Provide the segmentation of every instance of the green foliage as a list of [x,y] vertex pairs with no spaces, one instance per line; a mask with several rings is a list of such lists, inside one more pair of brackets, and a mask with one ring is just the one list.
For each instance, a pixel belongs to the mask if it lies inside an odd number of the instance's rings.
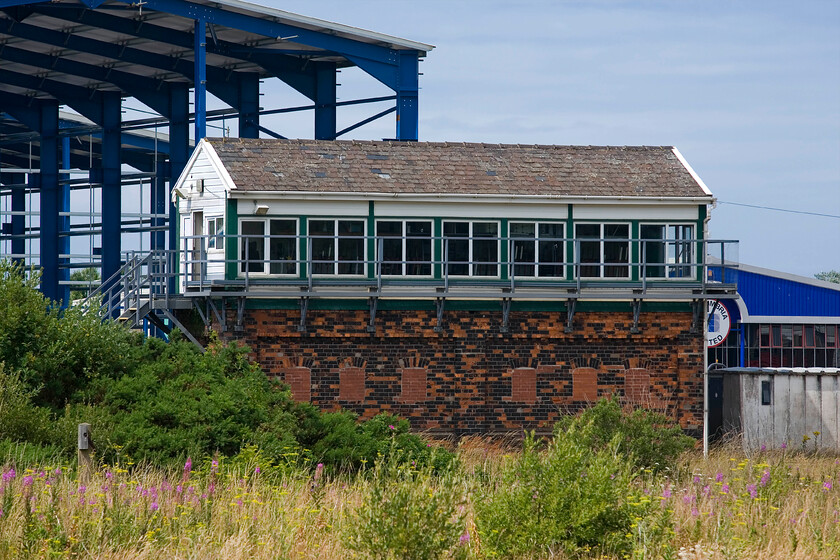
[[537,558],[550,556],[560,550],[570,555],[591,551],[606,554],[618,554],[629,551],[632,545],[630,530],[633,519],[633,511],[624,498],[633,479],[632,463],[618,451],[619,443],[616,439],[597,449],[591,449],[587,443],[592,437],[593,425],[575,425],[568,431],[559,431],[544,451],[539,451],[532,437],[527,438],[522,454],[503,467],[501,476],[496,484],[481,490],[475,503],[477,529],[489,557]]
[[618,452],[631,458],[637,468],[649,469],[655,472],[674,467],[678,456],[683,452],[694,447],[694,439],[683,434],[680,427],[663,414],[644,409],[635,409],[629,414],[624,414],[618,402],[612,399],[600,399],[594,406],[584,411],[576,417],[566,417],[555,425],[555,435],[571,430],[580,431],[587,425],[585,445],[594,449],[603,449],[616,439],[618,443]]
[[110,323],[102,323],[97,316],[83,314],[79,309],[69,308],[62,313],[56,305],[37,291],[40,274],[8,260],[0,260],[0,328],[0,362],[5,362],[7,371],[17,375],[32,390],[31,399],[34,404],[60,410],[68,403],[82,399],[80,392],[96,377],[118,375],[128,369],[132,359],[132,349],[138,345],[140,338]]
[[86,268],[77,270],[70,274],[69,281],[86,282],[89,284],[85,287],[80,287],[70,291],[70,297],[71,301],[81,300],[87,297],[90,292],[99,284],[100,274],[96,268]]
[[455,462],[455,456],[444,449],[430,446],[420,437],[409,432],[409,422],[387,413],[382,413],[367,421],[358,424],[357,415],[348,411],[339,411],[311,417],[304,425],[300,435],[301,444],[309,448],[313,463],[323,463],[328,472],[346,471],[355,472],[383,458],[400,463],[413,463],[418,468],[429,466],[437,470],[445,470]]
[[819,280],[831,282],[836,283],[840,283],[840,271],[836,270],[829,270],[831,271],[826,271],[815,274],[815,278]]
[[421,473],[399,466],[391,461],[378,462],[370,488],[362,504],[351,516],[345,541],[349,549],[358,553],[361,557],[383,560],[432,560],[440,558],[466,558],[469,551],[469,537],[465,525],[464,505],[466,501],[465,491],[452,476],[433,478],[428,471]]
[[145,344],[141,362],[136,371],[115,380],[104,380],[95,389],[102,394],[100,405],[110,416],[111,429],[106,432],[107,442],[105,449],[121,446],[122,452],[136,460],[144,459],[163,464],[181,460],[188,456],[198,457],[219,452],[228,456],[237,453],[244,444],[257,443],[270,452],[295,444],[294,435],[298,420],[295,414],[295,406],[288,391],[273,386],[258,367],[248,362],[244,350],[233,345],[212,344],[206,353],[200,353],[190,342],[176,341],[167,344],[150,338]]
[[0,438],[5,438],[11,441],[29,442],[38,445],[46,443],[51,435],[50,416],[49,411],[32,405],[30,401],[32,390],[21,381],[18,374],[6,372],[4,363],[0,362]]

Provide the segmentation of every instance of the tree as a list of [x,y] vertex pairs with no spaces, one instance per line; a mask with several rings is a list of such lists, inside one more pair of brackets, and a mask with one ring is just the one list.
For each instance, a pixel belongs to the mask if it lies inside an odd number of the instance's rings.
[[836,270],[831,270],[818,273],[815,276],[816,279],[835,283],[840,283],[840,271]]
[[71,301],[84,299],[95,287],[99,283],[100,277],[99,271],[95,268],[90,267],[74,271],[69,278],[72,281],[86,282],[88,286],[79,286],[75,289],[71,290],[70,297]]

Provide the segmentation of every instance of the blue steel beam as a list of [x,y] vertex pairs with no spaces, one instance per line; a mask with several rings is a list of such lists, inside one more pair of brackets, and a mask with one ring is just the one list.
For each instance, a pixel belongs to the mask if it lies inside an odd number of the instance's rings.
[[335,63],[315,63],[316,72],[315,79],[315,125],[314,130],[316,139],[329,140],[334,140],[336,136],[337,119],[336,114],[336,69]]
[[[125,18],[88,10],[59,6],[41,5],[34,10],[38,13],[75,23],[108,29],[114,32],[139,38],[171,45],[186,49],[193,49],[194,35],[149,23],[143,19]],[[219,40],[206,45],[207,52],[258,64],[293,88],[310,99],[314,99],[314,90],[313,71],[307,67],[308,60],[281,54],[257,54],[235,43]],[[216,82],[221,80],[216,76],[211,74],[211,81]]]
[[44,295],[55,300],[61,299],[59,254],[60,250],[59,229],[60,222],[59,213],[68,209],[63,208],[58,172],[59,168],[58,102],[48,100],[39,103],[40,162],[40,172],[37,176],[40,189],[40,256],[39,263],[43,270],[41,278],[41,290]]
[[0,91],[0,106],[2,106],[4,112],[9,114],[18,121],[25,125],[31,130],[38,131],[40,127],[40,123],[39,102],[32,98]]
[[119,270],[121,263],[121,168],[120,156],[121,142],[121,98],[119,92],[108,92],[103,95],[102,118],[103,122],[102,145],[102,171],[103,179],[101,203],[102,221],[102,258],[101,279],[108,279]]
[[259,86],[260,84],[259,75],[253,73],[241,74],[238,79],[239,97],[239,102],[237,107],[239,123],[239,138],[259,138],[259,118],[260,114],[259,101]]
[[205,21],[197,19],[194,24],[194,92],[195,114],[195,131],[194,136],[196,144],[206,136],[206,93],[207,89],[206,60],[206,44],[207,26]]
[[163,81],[146,78],[138,75],[107,68],[103,68],[55,56],[28,51],[7,45],[2,48],[2,59],[26,65],[83,77],[93,80],[112,84],[151,107],[161,114],[166,115],[167,101],[166,91],[171,85]]
[[405,141],[418,141],[418,119],[419,68],[419,59],[416,52],[401,52],[400,58],[399,81],[397,92],[397,139]]
[[[4,33],[49,45],[105,57],[124,62],[138,64],[166,72],[176,73],[192,80],[194,76],[194,65],[187,60],[149,52],[126,46],[111,43],[22,23],[18,23],[8,20],[0,20],[0,33]],[[210,92],[232,106],[237,100],[237,92],[234,84],[228,82],[232,73],[217,67],[209,66],[207,70]]]
[[[171,87],[169,102],[170,123],[169,130],[170,153],[169,168],[169,184],[170,192],[187,163],[190,151],[189,136],[189,89],[184,84]],[[177,209],[174,204],[169,203],[169,245],[171,250],[177,250],[178,228]],[[174,283],[170,287],[174,289]]]
[[102,95],[99,91],[57,81],[0,69],[0,82],[19,87],[48,93],[57,99],[62,104],[67,105],[86,117],[96,122],[101,112]]

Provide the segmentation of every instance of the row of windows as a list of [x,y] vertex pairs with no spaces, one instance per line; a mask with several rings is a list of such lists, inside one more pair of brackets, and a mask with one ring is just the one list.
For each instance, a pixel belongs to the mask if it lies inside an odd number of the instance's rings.
[[[832,324],[753,324],[741,326],[744,330],[744,367],[840,367],[840,327]],[[740,366],[740,342],[739,333],[733,330],[721,346],[709,349],[709,363],[735,367]]]
[[[508,244],[514,277],[562,278],[567,275],[568,240],[565,223],[513,221],[508,223],[507,238],[501,235],[499,222],[455,220],[443,221],[442,239],[434,238],[432,220],[380,220],[375,223],[375,255],[369,259],[366,239],[366,221],[359,219],[311,219],[307,221],[305,235],[300,232],[298,219],[243,219],[240,223],[240,272],[282,275],[298,275],[300,262],[311,261],[312,273],[319,275],[364,275],[366,262],[375,261],[382,275],[428,277],[432,275],[434,262],[445,262],[445,273],[452,276],[471,277],[499,277],[503,243]],[[574,226],[575,249],[580,267],[580,276],[586,278],[630,278],[630,224],[580,223]],[[647,278],[695,278],[696,244],[693,225],[644,224],[640,227],[641,257]],[[224,249],[223,222],[208,223],[208,249]],[[299,239],[304,236],[309,238],[308,246]]]

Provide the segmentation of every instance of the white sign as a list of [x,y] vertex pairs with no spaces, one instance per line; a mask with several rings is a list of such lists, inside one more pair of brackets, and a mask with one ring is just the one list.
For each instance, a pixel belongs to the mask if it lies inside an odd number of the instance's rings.
[[727,337],[730,331],[731,325],[731,320],[728,311],[720,301],[710,299],[707,303],[707,308],[708,326],[706,342],[708,348],[715,347],[721,344]]

